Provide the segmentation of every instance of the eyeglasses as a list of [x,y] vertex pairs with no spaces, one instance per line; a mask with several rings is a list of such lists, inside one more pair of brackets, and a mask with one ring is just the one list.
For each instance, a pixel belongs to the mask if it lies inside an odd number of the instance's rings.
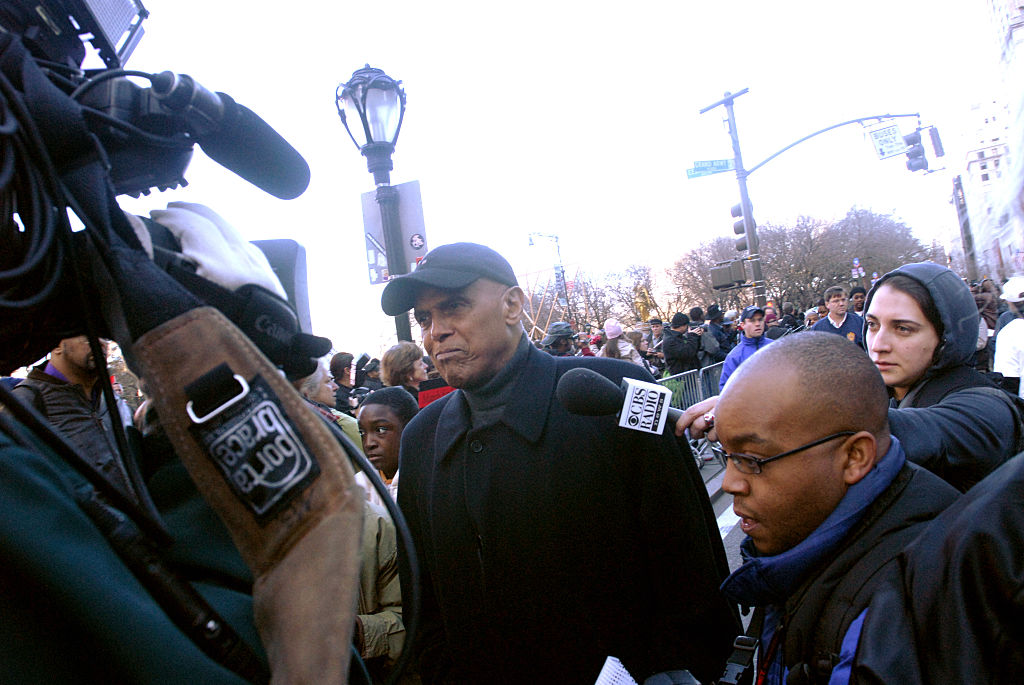
[[823,444],[840,437],[855,435],[857,431],[841,431],[791,450],[766,458],[760,458],[740,453],[725,453],[725,457],[731,461],[740,472],[748,474],[760,474],[764,464],[768,463]]

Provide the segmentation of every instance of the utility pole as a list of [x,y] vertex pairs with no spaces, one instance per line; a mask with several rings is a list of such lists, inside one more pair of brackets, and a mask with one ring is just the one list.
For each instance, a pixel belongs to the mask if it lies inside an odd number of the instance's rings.
[[740,202],[748,251],[747,261],[751,263],[751,275],[753,282],[756,302],[759,307],[767,306],[766,285],[763,275],[759,252],[759,244],[746,182],[748,174],[743,165],[733,106],[735,98],[747,93],[748,89],[744,89],[735,94],[726,91],[724,98],[700,110],[701,114],[723,104],[727,113],[729,130],[734,154],[734,165],[740,192]]
[[[839,127],[875,119],[880,120],[904,117],[920,117],[919,113],[907,114],[889,114],[863,117],[839,123],[814,132],[786,146],[747,170],[743,165],[734,112],[734,102],[736,98],[747,93],[749,89],[745,88],[736,93],[726,92],[722,99],[700,110],[700,115],[720,106],[725,106],[734,155],[734,167],[739,187],[741,199],[740,205],[733,208],[733,217],[742,216],[746,247],[749,253],[745,260],[750,262],[756,302],[759,307],[767,306],[766,283],[764,279],[759,251],[759,244],[746,182],[749,175],[784,152],[811,138]],[[745,278],[745,274],[733,274],[731,264],[712,269],[713,287],[717,289],[731,289],[741,282],[736,277]],[[916,144],[920,148],[918,158],[924,161],[907,164],[909,170],[927,169],[927,161],[923,159],[923,147],[919,145],[921,128],[919,120]],[[933,135],[936,157],[944,154],[936,131]],[[904,145],[913,147],[915,142],[904,137]],[[720,276],[724,279],[717,285],[715,279]],[[741,251],[745,248],[738,243],[736,248]],[[739,222],[733,227],[739,233]],[[901,149],[894,154],[899,154],[905,151]]]

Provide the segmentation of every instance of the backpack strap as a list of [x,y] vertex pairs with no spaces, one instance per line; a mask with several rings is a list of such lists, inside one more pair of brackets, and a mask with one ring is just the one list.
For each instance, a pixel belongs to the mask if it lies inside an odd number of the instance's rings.
[[[787,631],[784,660],[790,672],[787,685],[827,683],[832,670],[838,662],[843,638],[850,625],[868,604],[883,575],[881,571],[921,532],[917,526],[909,524],[888,532],[844,569],[832,563],[806,582],[802,590],[794,595],[795,601],[787,606],[785,623]],[[897,475],[892,484],[874,503],[872,511],[839,548],[840,558],[846,550],[856,550],[862,542],[860,536],[885,515],[913,477],[913,471],[905,465]],[[834,583],[828,580],[838,576]]]
[[718,685],[748,685],[752,680],[753,673],[752,668],[765,618],[765,611],[764,607],[758,607],[754,611],[746,633],[735,637],[732,652],[728,658],[723,676],[717,681]]

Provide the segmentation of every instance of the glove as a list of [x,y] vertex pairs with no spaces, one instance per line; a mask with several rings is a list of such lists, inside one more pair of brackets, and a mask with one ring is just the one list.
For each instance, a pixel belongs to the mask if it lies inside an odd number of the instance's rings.
[[[258,285],[286,299],[285,291],[262,251],[244,239],[238,231],[210,208],[196,203],[170,202],[166,210],[154,210],[149,214],[153,220],[168,228],[181,245],[183,256],[196,263],[198,275],[233,291],[246,284]],[[133,226],[141,226],[141,222],[133,222]]]

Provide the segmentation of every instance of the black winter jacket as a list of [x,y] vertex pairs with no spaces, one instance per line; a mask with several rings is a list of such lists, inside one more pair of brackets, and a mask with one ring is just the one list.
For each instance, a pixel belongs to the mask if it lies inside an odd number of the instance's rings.
[[878,593],[864,621],[852,682],[913,685],[936,683],[970,683],[1017,684],[1024,678],[1024,567],[1021,563],[1021,551],[1024,547],[1024,455],[1018,455],[984,479],[934,520],[901,556],[898,572],[893,574],[885,590]]
[[[553,357],[531,347],[516,372],[512,395],[497,424],[474,426],[465,393],[460,389],[428,405],[409,424],[402,435],[399,501],[419,553],[423,594],[418,669],[425,682],[492,683],[594,683],[608,654],[618,657],[639,681],[658,671],[687,668],[704,683],[720,675],[739,626],[738,613],[716,589],[729,570],[707,495],[693,461],[669,432],[658,436],[619,428],[615,416],[588,417],[569,414],[554,394],[560,377],[571,368],[588,366],[617,384],[625,376],[653,381],[641,367],[624,361],[584,357]],[[403,594],[412,586],[402,578]]]
[[58,432],[77,448],[78,453],[132,500],[138,499],[131,487],[113,435],[112,420],[105,401],[101,394],[96,407],[80,385],[72,384],[45,373],[40,366],[31,370],[26,378],[12,391],[22,402],[38,409]]
[[667,327],[664,331],[664,341],[662,346],[665,356],[667,374],[673,375],[700,368],[698,357],[700,338],[696,335],[689,332],[678,332]]

